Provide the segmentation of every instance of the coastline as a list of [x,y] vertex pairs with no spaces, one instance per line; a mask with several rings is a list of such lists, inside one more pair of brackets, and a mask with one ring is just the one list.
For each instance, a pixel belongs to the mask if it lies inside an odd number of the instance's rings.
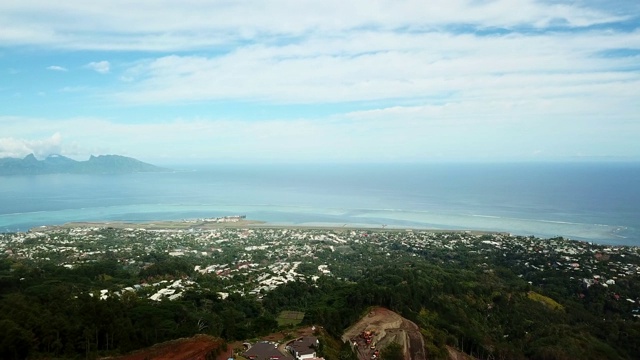
[[[53,221],[49,223],[43,222],[11,231],[7,229],[6,233],[44,232],[55,231],[56,229],[85,228],[91,227],[100,228],[108,227],[117,228],[143,229],[155,231],[203,231],[227,228],[260,228],[339,231],[356,230],[383,232],[415,231],[437,233],[464,233],[477,235],[496,234],[527,237],[532,236],[539,239],[549,239],[559,237],[569,240],[612,246],[627,246],[638,247],[637,243],[632,239],[622,236],[616,236],[615,232],[607,231],[608,226],[595,226],[577,231],[574,223],[545,222],[545,229],[528,229],[515,223],[498,224],[487,224],[479,220],[486,218],[472,217],[478,220],[472,223],[458,222],[443,216],[447,221],[429,221],[422,224],[412,221],[403,223],[389,218],[375,218],[376,222],[366,222],[372,219],[349,218],[341,219],[337,217],[333,218],[315,219],[311,217],[305,217],[283,221],[277,217],[262,218],[249,212],[250,219],[238,216],[222,216],[223,212],[220,217],[176,218],[156,218],[148,217],[144,219],[127,218],[96,220],[91,219],[78,221],[58,222]],[[490,223],[495,218],[487,218]],[[240,219],[229,220],[236,217]]]
[[243,220],[228,222],[222,222],[200,221],[196,222],[189,220],[161,220],[163,221],[143,222],[109,221],[101,221],[71,222],[60,225],[48,225],[31,228],[29,231],[54,231],[59,229],[82,228],[87,228],[96,227],[103,228],[107,227],[122,229],[126,228],[152,230],[209,230],[227,228],[270,229],[326,230],[338,231],[351,230],[360,230],[382,232],[417,231],[422,231],[438,233],[466,233],[475,235],[496,234],[511,235],[510,233],[502,231],[490,231],[471,229],[443,229],[390,225],[371,226],[371,224],[363,224],[347,223],[343,224],[333,223],[314,223],[293,225],[295,224],[274,223],[258,220]]
[[640,216],[636,208],[640,201],[638,189],[623,181],[640,175],[640,168],[616,169],[598,167],[516,166],[458,166],[454,165],[411,167],[384,165],[321,169],[317,167],[256,168],[249,166],[207,168],[196,172],[163,175],[139,174],[119,177],[91,176],[40,176],[28,181],[10,178],[1,180],[5,191],[0,212],[0,232],[23,232],[43,226],[85,222],[94,223],[129,223],[132,228],[138,223],[166,223],[160,226],[175,227],[175,220],[203,219],[231,214],[244,214],[250,219],[263,220],[262,226],[297,227],[306,228],[407,229],[437,231],[473,231],[509,233],[518,236],[532,236],[544,239],[558,237],[609,245],[640,246]]

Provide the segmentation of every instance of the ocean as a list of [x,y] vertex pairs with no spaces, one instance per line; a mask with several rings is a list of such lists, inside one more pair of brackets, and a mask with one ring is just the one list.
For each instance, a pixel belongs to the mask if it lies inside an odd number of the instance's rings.
[[173,172],[117,175],[84,175],[0,176],[0,232],[26,231],[34,227],[78,221],[121,221],[142,222],[158,220],[174,220],[233,215],[246,215],[248,219],[284,225],[342,225],[370,227],[501,231],[519,235],[556,236],[605,244],[640,245],[640,163],[577,162],[573,163],[453,164],[267,165],[221,165],[195,168],[175,167]]

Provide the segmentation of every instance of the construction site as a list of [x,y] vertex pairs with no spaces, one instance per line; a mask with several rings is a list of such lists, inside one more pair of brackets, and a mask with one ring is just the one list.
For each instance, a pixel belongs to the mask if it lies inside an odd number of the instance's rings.
[[392,343],[396,343],[400,345],[403,350],[405,360],[426,360],[426,354],[424,348],[424,341],[417,325],[394,312],[384,308],[377,307],[370,310],[369,313],[352,326],[343,334],[342,339],[345,342],[349,342],[356,353],[359,360],[374,360],[380,358],[380,352],[387,346]]

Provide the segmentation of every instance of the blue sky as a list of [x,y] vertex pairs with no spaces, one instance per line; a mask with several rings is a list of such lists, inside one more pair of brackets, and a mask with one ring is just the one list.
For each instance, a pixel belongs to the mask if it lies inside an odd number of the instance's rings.
[[382,1],[201,1],[115,0],[100,2],[68,0],[61,4],[44,0],[1,1],[0,6],[0,156],[22,157],[32,152],[41,158],[54,153],[85,160],[91,154],[122,154],[157,163],[272,162],[385,162],[570,160],[591,159],[640,160],[640,2],[627,0],[559,1],[512,0]]

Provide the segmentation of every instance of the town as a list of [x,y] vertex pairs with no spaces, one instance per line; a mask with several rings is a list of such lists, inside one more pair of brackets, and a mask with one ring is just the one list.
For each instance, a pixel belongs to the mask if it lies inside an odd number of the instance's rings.
[[[549,320],[556,332],[586,321],[595,325],[582,329],[583,345],[603,346],[591,334],[609,328],[597,336],[611,344],[629,338],[624,351],[632,354],[639,345],[631,337],[640,316],[640,251],[636,247],[601,245],[556,237],[548,239],[502,233],[378,228],[308,228],[248,222],[238,216],[221,218],[149,223],[96,223],[41,227],[25,232],[0,234],[0,279],[4,285],[3,309],[29,304],[23,311],[7,311],[5,317],[24,339],[24,353],[37,351],[43,354],[116,354],[180,337],[197,335],[210,336],[207,351],[242,359],[271,357],[328,359],[384,357],[384,350],[397,343],[415,358],[443,358],[450,349],[467,353],[482,352],[485,357],[509,354],[525,345],[534,351],[545,348],[530,341],[532,335],[556,337],[556,333],[547,334]],[[54,314],[60,306],[75,314],[74,322],[52,322],[30,316],[35,311]],[[107,317],[81,310],[86,306],[111,311]],[[64,340],[48,335],[57,328],[66,328]],[[235,341],[226,354],[218,339]],[[488,334],[501,348],[489,344],[484,334]],[[470,326],[479,326],[475,333],[469,332]],[[83,320],[83,328],[73,325]]]
[[[13,259],[33,263],[51,263],[62,267],[69,268],[106,259],[114,259],[126,269],[137,272],[154,265],[148,254],[160,254],[179,259],[192,266],[189,277],[176,279],[169,277],[150,282],[142,277],[137,283],[114,285],[107,288],[91,289],[91,294],[105,299],[111,296],[119,297],[128,292],[135,292],[154,301],[178,299],[185,290],[200,286],[198,279],[207,274],[214,274],[220,286],[219,297],[224,298],[231,293],[260,298],[266,293],[283,284],[299,280],[315,281],[324,275],[346,281],[357,281],[359,274],[370,265],[382,261],[395,261],[437,253],[448,253],[452,263],[463,257],[484,257],[488,261],[482,265],[489,269],[496,259],[506,263],[534,287],[544,286],[549,273],[563,277],[567,283],[583,284],[586,288],[596,283],[609,288],[615,296],[637,306],[638,295],[616,291],[616,282],[640,275],[640,251],[634,247],[600,245],[560,238],[546,239],[498,234],[463,232],[439,232],[416,230],[319,229],[261,227],[200,229],[146,229],[140,226],[123,228],[103,227],[79,227],[49,228],[44,231],[33,230],[25,233],[0,233],[0,252]],[[358,261],[343,262],[344,255],[359,254]],[[639,316],[635,308],[633,316]]]

